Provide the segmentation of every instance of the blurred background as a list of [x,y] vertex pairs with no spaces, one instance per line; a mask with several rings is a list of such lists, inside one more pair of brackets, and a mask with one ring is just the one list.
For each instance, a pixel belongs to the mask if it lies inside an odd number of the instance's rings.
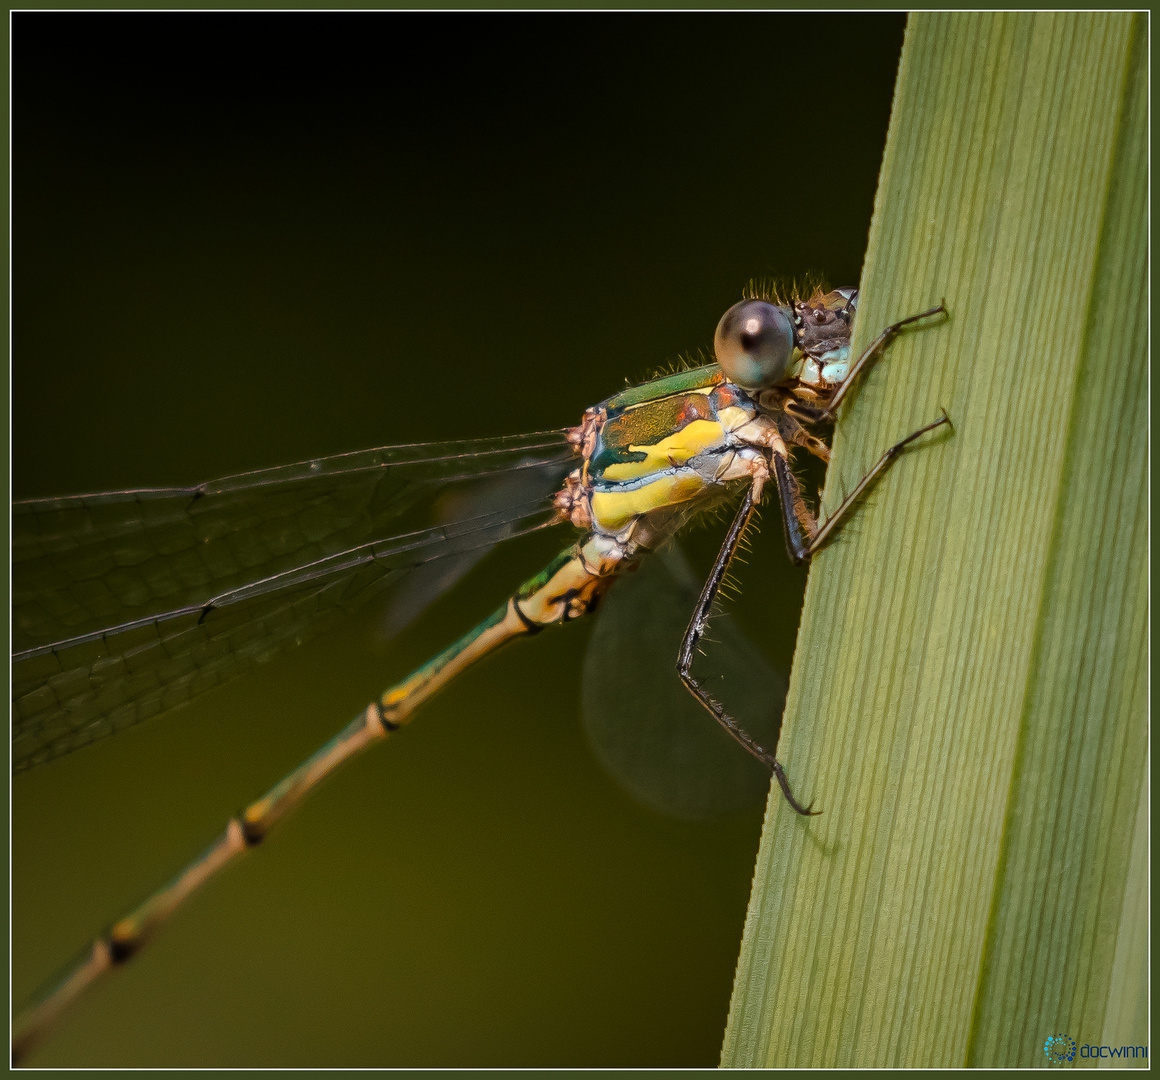
[[[12,497],[173,484],[375,445],[538,430],[576,423],[585,407],[711,344],[716,321],[752,277],[822,275],[834,286],[858,281],[904,24],[897,15],[112,15],[16,13],[12,23],[13,256]],[[693,823],[666,817],[634,801],[595,762],[579,716],[588,625],[576,624],[516,646],[468,674],[418,714],[412,728],[338,773],[263,845],[202,892],[143,954],[82,1002],[29,1065],[714,1066],[718,1060],[764,803]],[[94,936],[209,842],[232,812],[266,789],[394,680],[479,620],[570,539],[562,529],[505,545],[394,643],[376,633],[374,612],[179,711],[20,776],[13,781],[13,993],[18,1007]],[[788,566],[775,508],[743,569],[735,617],[772,669],[788,675],[805,574]],[[710,523],[684,545],[696,573],[707,570],[726,526]],[[825,796],[797,776],[803,797]]]

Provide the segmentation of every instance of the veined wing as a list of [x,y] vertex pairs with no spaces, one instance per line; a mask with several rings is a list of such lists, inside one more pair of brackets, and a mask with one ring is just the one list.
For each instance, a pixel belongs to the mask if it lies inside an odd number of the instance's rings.
[[[405,571],[442,557],[466,555],[553,520],[546,500],[575,462],[574,452],[561,431],[521,436],[380,448],[232,476],[188,488],[143,489],[22,502],[13,505],[13,764],[17,772],[177,706],[319,631],[332,617],[347,614]],[[431,515],[434,503],[467,492],[464,516]],[[502,480],[506,505],[469,497],[490,480]]]

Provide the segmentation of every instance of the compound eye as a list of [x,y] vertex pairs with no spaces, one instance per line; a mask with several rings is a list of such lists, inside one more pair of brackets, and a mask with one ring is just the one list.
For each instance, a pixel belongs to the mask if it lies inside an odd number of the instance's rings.
[[794,349],[792,317],[789,311],[762,300],[745,300],[733,306],[722,316],[715,333],[714,346],[717,360],[729,380],[744,389],[757,390],[770,387],[784,378]]

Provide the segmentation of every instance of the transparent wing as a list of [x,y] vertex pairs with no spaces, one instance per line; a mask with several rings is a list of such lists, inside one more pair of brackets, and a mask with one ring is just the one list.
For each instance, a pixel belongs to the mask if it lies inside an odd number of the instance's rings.
[[[586,653],[582,681],[582,715],[588,741],[601,764],[633,798],[668,816],[697,821],[763,801],[771,785],[769,771],[733,741],[683,687],[676,673],[676,654],[703,585],[674,544],[614,585],[602,602]],[[708,688],[763,746],[775,749],[787,684],[727,613],[714,616],[698,670]]]
[[553,520],[547,500],[575,461],[562,431],[498,439],[387,447],[233,476],[189,488],[133,490],[18,503],[13,505],[13,763],[18,772],[178,705],[267,659],[288,643],[302,642],[409,571],[448,557],[459,575],[495,543]]
[[[379,621],[380,632],[385,640],[396,637],[436,599],[448,591],[487,554],[491,545],[476,545],[446,552],[439,559],[430,559],[414,567],[393,589]],[[441,523],[483,521],[492,515],[503,517],[514,507],[526,504],[529,494],[529,479],[525,471],[518,470],[488,477],[467,487],[461,484],[441,491],[435,508],[436,520]],[[533,493],[533,505],[538,505],[537,499],[555,492],[560,486],[559,474],[550,471],[544,474],[550,485]],[[576,462],[570,457],[568,466]]]

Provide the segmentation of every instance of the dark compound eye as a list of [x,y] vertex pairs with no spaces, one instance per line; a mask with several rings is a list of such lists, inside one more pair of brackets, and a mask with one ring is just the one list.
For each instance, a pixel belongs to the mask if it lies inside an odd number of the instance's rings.
[[784,378],[794,348],[792,315],[789,311],[762,300],[747,300],[734,305],[722,316],[715,333],[714,346],[717,359],[728,379],[744,389],[757,390],[771,386]]

